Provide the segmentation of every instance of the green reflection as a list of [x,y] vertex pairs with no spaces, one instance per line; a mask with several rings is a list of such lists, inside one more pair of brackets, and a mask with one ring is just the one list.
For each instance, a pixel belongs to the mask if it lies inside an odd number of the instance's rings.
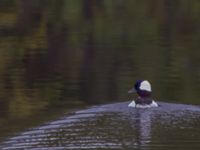
[[0,0],[0,93],[1,115],[3,119],[12,118],[26,118],[31,116],[40,110],[53,106],[59,106],[64,105],[70,107],[84,103],[89,104],[122,101],[126,101],[129,99],[127,91],[137,79],[147,79],[152,82],[155,98],[161,101],[168,101],[193,104],[199,104],[200,91],[200,53],[199,49],[200,45],[200,31],[199,27],[200,23],[200,2],[196,0],[192,1],[188,0],[183,1],[179,0],[170,1],[168,0],[149,0],[148,2],[144,0],[128,0],[124,1],[118,0],[48,0],[31,0],[27,1],[21,0]]

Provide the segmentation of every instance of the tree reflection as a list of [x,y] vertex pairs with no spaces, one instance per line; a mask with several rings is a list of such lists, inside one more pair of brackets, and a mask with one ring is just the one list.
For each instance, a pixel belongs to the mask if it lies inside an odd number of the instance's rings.
[[66,103],[71,106],[71,103],[101,103],[111,101],[120,101],[128,99],[126,92],[136,79],[141,78],[150,79],[154,87],[154,93],[158,99],[169,99],[189,103],[194,103],[198,104],[200,75],[199,66],[199,41],[200,33],[198,28],[199,22],[198,14],[200,10],[198,1],[183,1],[177,0],[173,1],[161,0],[140,1],[132,0],[123,1],[105,0],[51,0],[47,1],[33,0],[0,0],[1,4],[0,19],[0,90],[0,98],[1,107],[6,109],[11,115],[18,114],[22,118],[48,106]]

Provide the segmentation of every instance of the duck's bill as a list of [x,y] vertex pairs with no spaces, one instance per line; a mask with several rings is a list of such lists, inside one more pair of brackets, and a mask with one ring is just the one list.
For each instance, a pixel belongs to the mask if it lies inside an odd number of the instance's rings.
[[129,90],[128,93],[136,93],[136,92],[135,88],[133,88]]

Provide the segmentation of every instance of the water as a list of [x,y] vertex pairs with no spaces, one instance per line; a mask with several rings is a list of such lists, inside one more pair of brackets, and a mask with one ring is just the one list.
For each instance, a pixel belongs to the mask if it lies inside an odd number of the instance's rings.
[[[12,141],[11,139],[18,135],[19,139],[3,146],[12,148],[16,147],[36,145],[40,147],[60,147],[65,146],[67,142],[73,147],[79,149],[80,141],[93,143],[82,147],[100,147],[97,140],[101,141],[102,148],[110,147],[121,148],[127,147],[143,148],[147,145],[169,149],[171,145],[177,148],[189,148],[185,145],[197,147],[199,138],[197,131],[199,127],[198,119],[199,115],[195,106],[170,104],[165,103],[161,108],[149,110],[136,111],[127,109],[123,103],[119,105],[115,103],[127,100],[136,96],[127,94],[128,89],[132,88],[136,79],[147,79],[152,83],[153,97],[159,101],[173,103],[200,105],[200,41],[200,16],[200,0],[147,0],[41,0],[0,0],[0,130],[0,141]],[[83,110],[87,113],[79,113],[79,119],[68,119],[71,115],[67,112],[75,112],[91,105],[97,105],[96,109]],[[34,133],[29,135],[29,141],[20,140],[23,133],[28,129]],[[63,123],[54,125],[42,125],[57,119],[63,116]],[[106,106],[98,106],[98,104],[114,103],[112,109],[108,110]],[[139,119],[145,117],[146,123]],[[66,135],[69,129],[72,135]],[[93,110],[93,115],[86,111]],[[47,135],[40,132],[47,131]],[[48,133],[55,134],[51,137]],[[76,112],[73,116],[78,117]],[[117,129],[111,128],[110,124]],[[139,130],[140,126],[145,129]],[[40,127],[45,129],[38,129]]]
[[127,107],[128,102],[124,102],[122,103],[118,103],[91,107],[87,109],[76,111],[70,114],[66,114],[56,120],[51,121],[44,124],[27,130],[15,136],[9,138],[0,144],[2,150],[22,149],[39,150],[53,149],[57,150],[62,149],[76,150],[85,149],[97,150],[101,149],[104,150],[117,149],[121,150],[130,149],[140,149],[144,150],[153,149],[165,150],[174,149],[181,150],[188,149],[199,150],[200,146],[200,127],[200,107],[189,105],[164,103],[160,102],[161,107],[148,109],[136,109]]

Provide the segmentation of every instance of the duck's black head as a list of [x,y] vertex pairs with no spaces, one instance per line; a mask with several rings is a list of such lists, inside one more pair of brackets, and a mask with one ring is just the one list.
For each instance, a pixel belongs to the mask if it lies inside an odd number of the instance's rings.
[[140,97],[150,97],[152,92],[150,83],[146,80],[137,80],[134,86],[134,88],[132,88],[132,89],[128,91],[128,93],[132,93],[136,92]]

